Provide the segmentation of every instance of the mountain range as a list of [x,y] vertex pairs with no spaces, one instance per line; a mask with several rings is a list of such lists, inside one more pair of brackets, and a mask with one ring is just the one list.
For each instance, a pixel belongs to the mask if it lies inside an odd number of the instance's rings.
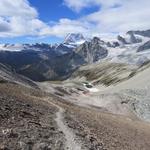
[[108,40],[103,40],[98,37],[94,37],[90,39],[85,38],[82,34],[78,33],[72,33],[68,34],[62,43],[52,45],[43,43],[29,44],[0,44],[0,63],[8,66],[13,69],[18,73],[30,78],[35,81],[56,80],[61,80],[66,79],[75,71],[81,66],[91,64],[96,62],[100,62],[102,60],[108,60],[112,62],[126,63],[128,64],[141,65],[146,62],[150,59],[150,29],[145,31],[129,31],[123,36],[118,35],[117,38],[110,41]]

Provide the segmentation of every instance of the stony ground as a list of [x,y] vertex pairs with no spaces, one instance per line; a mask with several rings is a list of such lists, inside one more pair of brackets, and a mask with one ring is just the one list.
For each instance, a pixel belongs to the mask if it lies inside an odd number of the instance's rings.
[[37,90],[23,87],[15,84],[5,83],[1,83],[0,86],[0,150],[122,150],[149,150],[150,144],[150,124],[141,121],[136,119],[136,120],[123,116],[119,115],[115,115],[105,112],[98,108],[94,107],[89,108],[78,106],[68,101],[56,96]]
[[64,143],[65,139],[63,134],[60,130],[59,132],[55,119],[55,113],[57,112],[57,108],[52,105],[41,100],[43,96],[39,91],[24,88],[16,85],[10,84],[0,84],[0,150],[52,150],[50,149],[59,150],[63,150],[64,148]]
[[75,140],[79,143],[83,143],[81,149],[94,150],[121,150],[119,149],[128,150],[149,150],[150,144],[149,137],[150,139],[150,124],[136,119],[136,120],[120,115],[114,115],[109,113],[105,113],[96,108],[87,108],[74,105],[68,102],[58,98],[58,100],[53,99],[55,100],[53,102],[66,110],[64,114],[65,123],[67,124],[69,128],[73,131],[76,136]]
[[149,150],[150,144],[149,137],[150,139],[150,135],[149,128],[150,130],[150,125],[142,123],[137,121],[129,120],[128,118],[124,118],[121,116],[112,115],[108,114],[104,114],[100,112],[98,113],[97,111],[81,109],[77,108],[71,108],[73,109],[67,111],[66,114],[66,120],[70,128],[74,129],[78,138],[83,140],[86,147],[91,150],[107,149],[110,150],[121,150],[119,149],[127,150],[131,149],[132,150]]

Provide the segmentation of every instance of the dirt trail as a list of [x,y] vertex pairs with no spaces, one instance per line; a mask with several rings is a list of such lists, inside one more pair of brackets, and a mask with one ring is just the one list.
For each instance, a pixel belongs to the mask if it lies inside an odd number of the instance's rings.
[[55,120],[58,126],[58,127],[60,130],[61,131],[64,133],[66,141],[65,146],[65,150],[83,150],[82,145],[81,147],[81,143],[77,143],[77,141],[75,139],[75,135],[71,129],[69,128],[68,127],[64,122],[64,117],[63,115],[65,110],[61,107],[47,100],[46,101],[51,104],[57,108],[58,108],[58,113],[57,111]]

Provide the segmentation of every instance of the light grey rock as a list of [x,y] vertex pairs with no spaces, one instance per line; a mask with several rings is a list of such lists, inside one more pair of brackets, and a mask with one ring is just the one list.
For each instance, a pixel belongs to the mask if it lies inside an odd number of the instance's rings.
[[146,50],[150,50],[150,41],[147,41],[147,42],[143,44],[143,45],[138,48],[137,52],[145,51]]
[[129,43],[125,40],[126,39],[121,36],[119,34],[117,38],[118,40],[119,41],[123,44],[127,44]]
[[69,33],[66,37],[63,43],[67,44],[80,42],[81,41],[85,41],[85,40],[84,36],[80,33]]
[[127,33],[131,34],[129,33],[131,33],[139,35],[146,37],[150,37],[150,29],[143,31],[128,31]]
[[136,38],[134,34],[133,33],[132,31],[131,33],[127,33],[130,35],[130,43],[133,44],[134,43],[138,43],[142,42],[142,39],[140,39]]
[[90,42],[86,42],[81,45],[75,50],[77,53],[79,55],[84,58],[85,62],[90,63],[92,63],[100,60],[106,57],[107,57],[108,53],[108,50],[104,47],[100,45],[102,45],[102,41],[97,37],[94,37]]

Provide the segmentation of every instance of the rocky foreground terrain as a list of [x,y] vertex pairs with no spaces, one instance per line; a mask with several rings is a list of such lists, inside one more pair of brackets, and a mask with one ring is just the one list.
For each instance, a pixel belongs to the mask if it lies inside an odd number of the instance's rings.
[[[150,124],[144,120],[142,121],[134,112],[132,115],[120,114],[110,110],[114,109],[108,109],[109,107],[98,105],[95,102],[94,97],[101,96],[103,95],[103,99],[108,100],[113,96],[107,97],[104,95],[107,90],[94,92],[85,88],[81,81],[75,84],[73,80],[62,82],[53,82],[37,83],[38,88],[32,84],[28,86],[16,83],[1,79],[0,88],[0,149],[3,150],[65,150],[118,150],[122,149],[125,150],[149,150],[150,144],[149,140],[150,136]],[[86,99],[90,101],[90,97],[94,104],[87,103]],[[91,88],[92,89],[96,88],[100,90],[100,87],[96,86]],[[126,81],[116,85],[116,87],[126,82]],[[122,104],[126,103],[122,98]],[[116,105],[120,109],[124,107]],[[130,79],[134,81],[134,77]],[[70,85],[74,85],[72,89]],[[115,91],[114,88],[111,92]]]
[[35,149],[33,150],[42,149],[64,149],[64,143],[65,139],[63,133],[59,130],[55,121],[55,113],[57,112],[57,108],[50,104],[43,101],[42,102],[42,97],[44,100],[43,94],[38,91],[25,88],[17,85],[9,84],[0,84],[0,140],[0,149],[3,150],[15,150],[19,149],[26,150]]

